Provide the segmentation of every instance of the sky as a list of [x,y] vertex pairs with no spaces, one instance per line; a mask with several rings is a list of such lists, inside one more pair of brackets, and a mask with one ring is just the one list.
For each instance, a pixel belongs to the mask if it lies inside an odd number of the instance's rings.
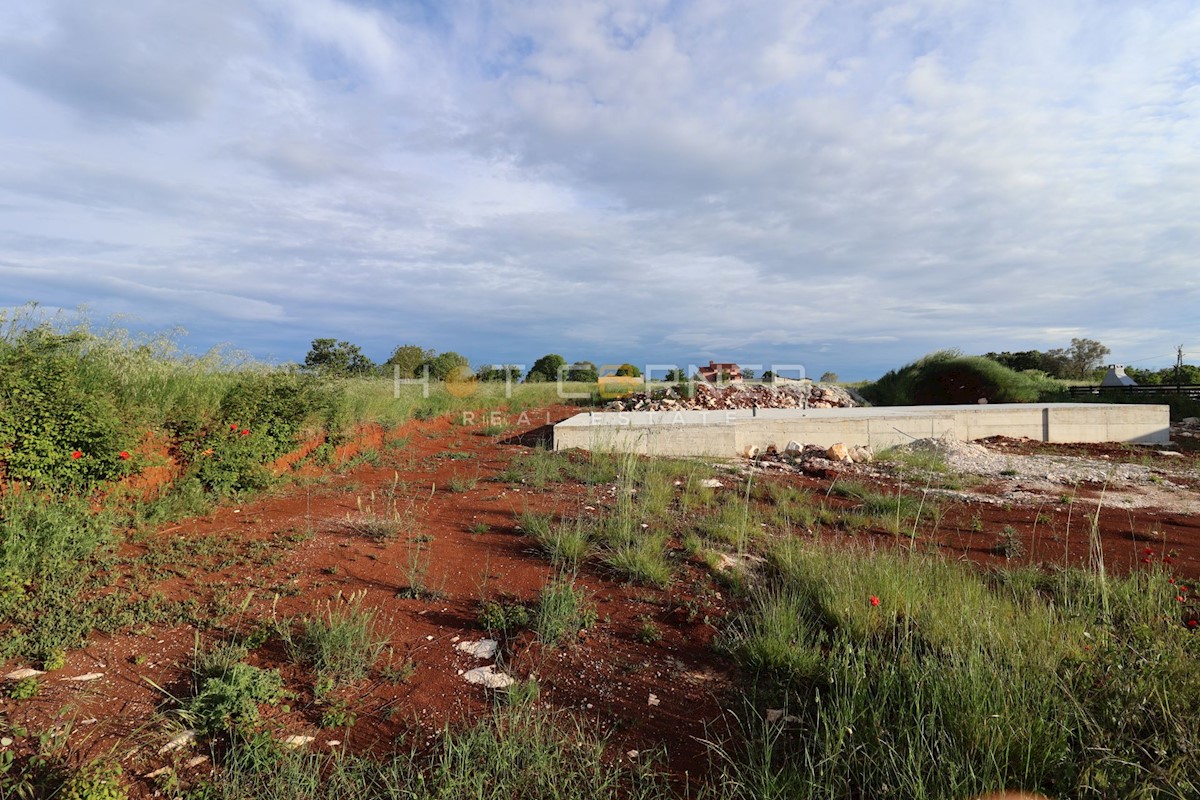
[[114,317],[135,330],[186,329],[190,351],[225,343],[269,361],[301,361],[314,337],[346,338],[380,361],[401,343],[461,352],[473,363],[531,363],[548,351],[600,363],[705,364],[708,360],[803,365],[809,373],[868,379],[939,348],[978,352],[1066,347],[1074,336],[1097,339],[1112,349],[1112,361],[1151,367],[1173,363],[1176,345],[1200,358],[1200,9],[1196,2],[761,0],[387,1],[345,0],[120,0],[43,0],[0,7],[0,308],[38,302],[45,311],[86,307],[92,320]]

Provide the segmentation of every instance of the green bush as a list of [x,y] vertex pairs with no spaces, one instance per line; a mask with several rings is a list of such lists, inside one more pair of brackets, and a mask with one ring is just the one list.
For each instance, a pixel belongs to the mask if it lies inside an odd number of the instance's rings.
[[37,487],[61,491],[71,489],[86,490],[100,482],[116,479],[128,471],[127,453],[136,443],[126,437],[114,394],[114,386],[91,381],[82,365],[87,356],[88,337],[82,333],[60,334],[42,325],[0,341],[0,457],[5,478],[27,482]]
[[958,351],[946,350],[930,354],[897,370],[890,371],[875,382],[864,385],[859,391],[871,403],[884,406],[976,403],[981,398],[993,403],[1036,402],[1044,392],[1058,391],[1060,384],[1025,373],[1016,372],[993,360],[980,356],[963,356]]

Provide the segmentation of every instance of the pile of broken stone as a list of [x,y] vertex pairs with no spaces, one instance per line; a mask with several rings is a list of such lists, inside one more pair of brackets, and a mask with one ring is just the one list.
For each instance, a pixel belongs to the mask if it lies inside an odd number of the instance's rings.
[[750,447],[743,455],[748,458],[775,461],[788,461],[798,463],[816,461],[840,463],[866,463],[872,461],[874,457],[872,449],[868,446],[836,443],[828,447],[812,444],[802,444],[792,440],[782,451],[770,444],[762,453],[757,447]]
[[1196,417],[1190,417],[1182,419],[1179,423],[1172,426],[1171,434],[1173,437],[1200,438],[1200,418]]
[[605,409],[613,411],[721,410],[763,408],[848,408],[863,405],[863,400],[840,386],[814,383],[806,380],[781,382],[772,385],[735,383],[721,386],[698,382],[691,385],[690,397],[687,388],[675,387],[649,392],[639,392],[609,403]]

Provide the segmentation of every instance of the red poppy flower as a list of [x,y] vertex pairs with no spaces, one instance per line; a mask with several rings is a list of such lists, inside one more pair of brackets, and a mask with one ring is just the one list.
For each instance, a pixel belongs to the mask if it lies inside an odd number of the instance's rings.
[[1180,596],[1177,596],[1176,598],[1177,602],[1183,603],[1184,601],[1184,597]]
[[122,451],[117,455],[123,460],[127,460],[132,456],[126,451]]
[[230,426],[230,430],[235,431],[237,431],[239,426],[235,423],[231,423]]
[[1196,628],[1199,623],[1197,619],[1190,619],[1187,623],[1189,628]]
[[1145,564],[1149,564],[1151,563],[1150,558],[1146,557],[1145,557],[1140,561]]
[[250,431],[248,429],[245,429],[241,430],[240,435],[245,436],[250,435]]
[[1153,549],[1147,546],[1144,550],[1144,554],[1149,555],[1153,554]]
[[1163,557],[1163,563],[1169,564],[1173,562],[1173,561],[1172,557],[1168,555]]
[[1173,577],[1168,579],[1168,583],[1171,584],[1175,584],[1176,580]]
[[79,459],[83,457],[83,453],[78,450],[74,450],[71,455],[72,459]]
[[872,595],[870,598],[870,604],[874,607],[879,606],[881,601],[879,597]]

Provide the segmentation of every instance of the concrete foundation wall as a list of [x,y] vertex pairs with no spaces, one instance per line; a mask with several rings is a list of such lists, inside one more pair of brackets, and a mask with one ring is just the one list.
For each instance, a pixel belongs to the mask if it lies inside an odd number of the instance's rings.
[[789,441],[826,446],[839,442],[881,449],[921,438],[949,436],[965,441],[999,435],[1051,442],[1126,442],[1154,444],[1169,443],[1169,408],[1164,405],[1073,404],[1008,404],[1004,405],[936,406],[839,409],[782,409],[658,412],[609,412],[580,414],[555,425],[554,449],[576,448],[672,456],[735,457],[750,448],[785,447]]

